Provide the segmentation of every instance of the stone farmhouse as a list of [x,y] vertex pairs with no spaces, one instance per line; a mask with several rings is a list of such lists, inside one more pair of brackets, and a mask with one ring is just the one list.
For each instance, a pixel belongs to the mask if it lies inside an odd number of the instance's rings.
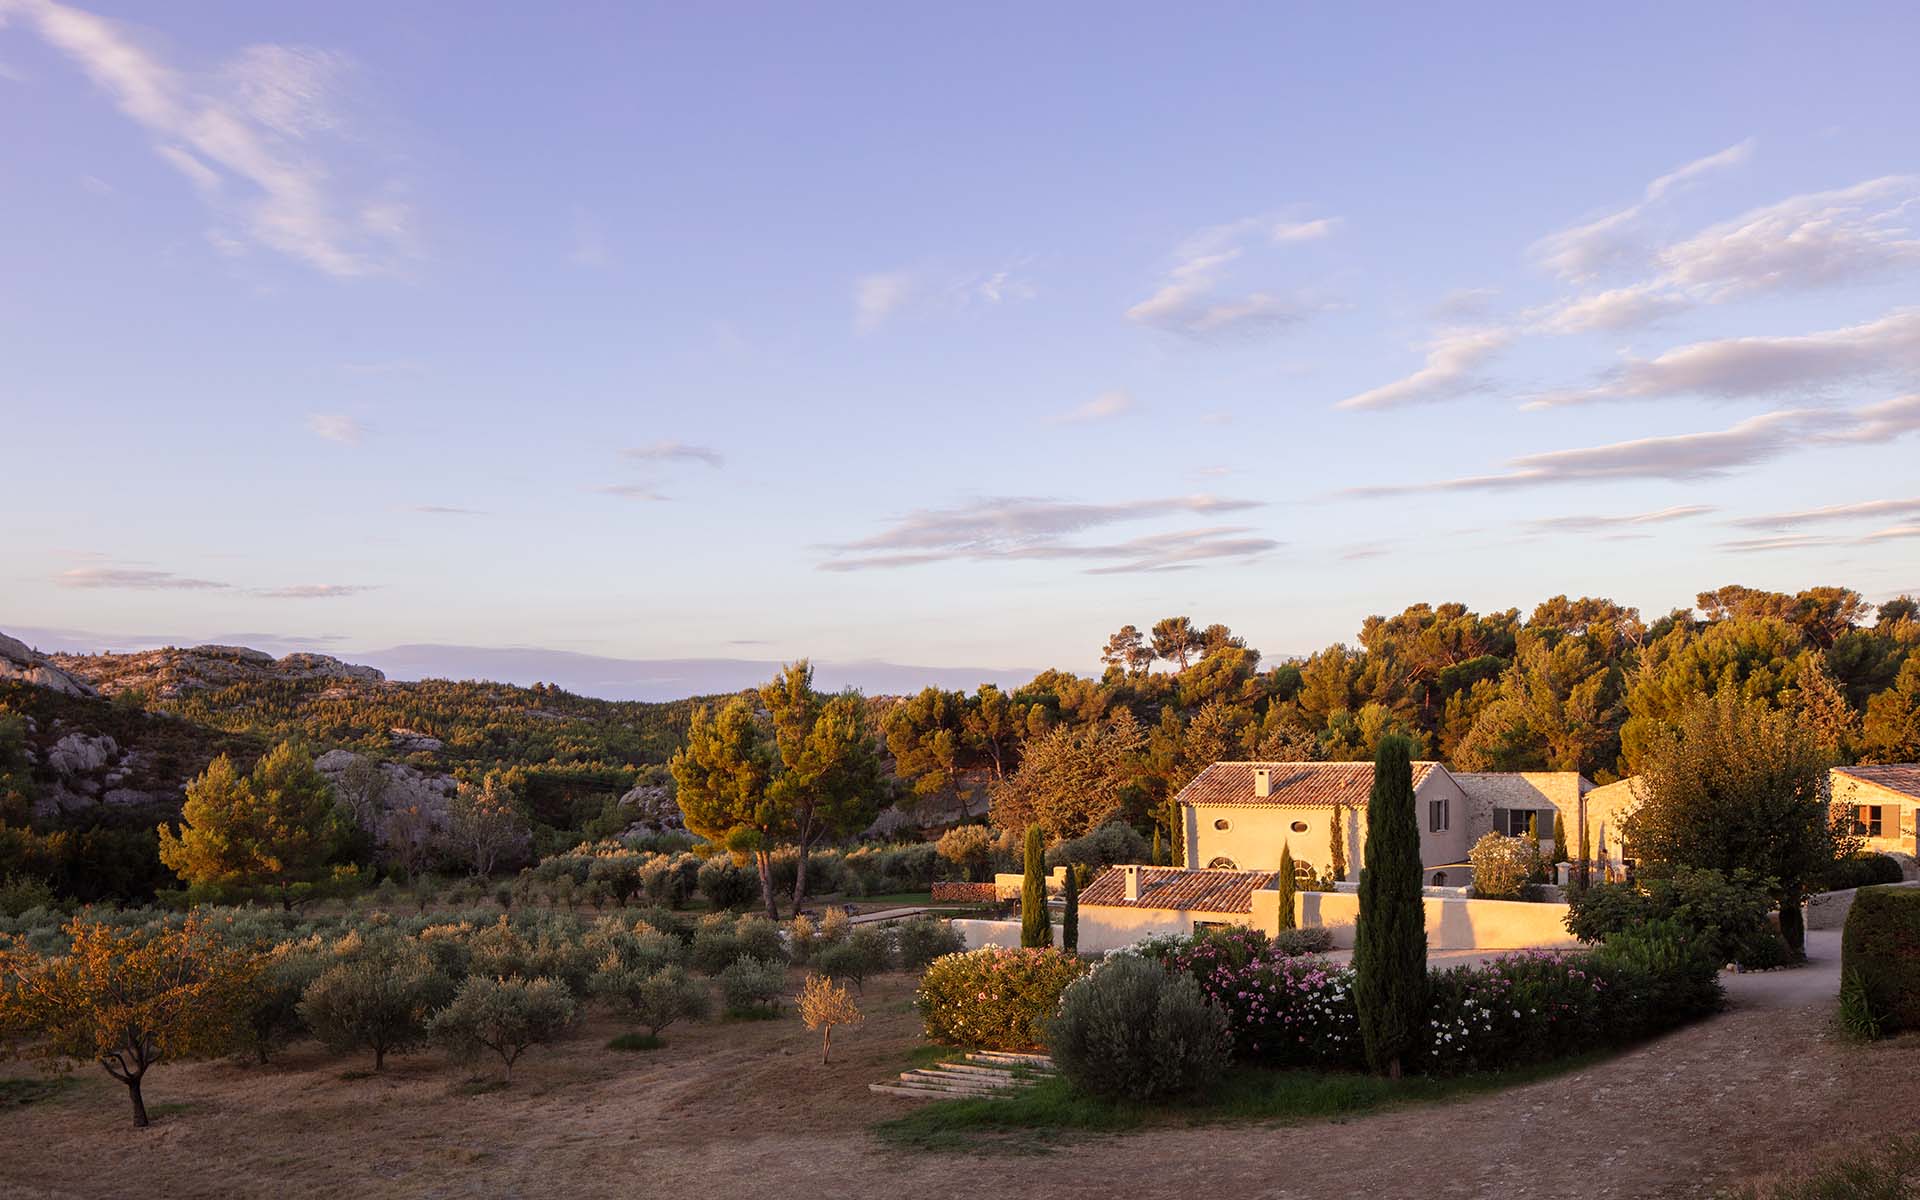
[[1853,809],[1855,831],[1865,839],[1867,849],[1900,857],[1909,871],[1920,858],[1920,763],[1835,767],[1830,774],[1832,800]]

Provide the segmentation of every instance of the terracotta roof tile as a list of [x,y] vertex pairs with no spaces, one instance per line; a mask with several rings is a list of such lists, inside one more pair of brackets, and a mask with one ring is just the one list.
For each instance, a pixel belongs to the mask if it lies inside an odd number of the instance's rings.
[[[1175,798],[1180,804],[1323,807],[1365,808],[1371,788],[1374,770],[1372,762],[1216,762],[1203,769]],[[1270,795],[1262,798],[1254,794],[1254,773],[1257,767],[1272,771]],[[1413,785],[1417,790],[1438,765],[1432,761],[1413,763]]]
[[1852,777],[1920,800],[1920,763],[1903,763],[1879,765],[1852,766],[1835,769],[1836,773]]
[[1251,913],[1251,894],[1274,883],[1277,872],[1140,866],[1140,900],[1125,901],[1125,867],[1108,867],[1095,877],[1080,895],[1080,904],[1088,906],[1192,910],[1228,913]]

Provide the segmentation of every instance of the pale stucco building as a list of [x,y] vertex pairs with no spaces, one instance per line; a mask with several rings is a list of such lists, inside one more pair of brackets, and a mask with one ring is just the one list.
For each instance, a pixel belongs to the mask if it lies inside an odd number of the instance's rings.
[[1852,808],[1855,831],[1864,838],[1869,850],[1906,857],[1908,865],[1920,859],[1920,763],[1835,767],[1830,774],[1832,802]]

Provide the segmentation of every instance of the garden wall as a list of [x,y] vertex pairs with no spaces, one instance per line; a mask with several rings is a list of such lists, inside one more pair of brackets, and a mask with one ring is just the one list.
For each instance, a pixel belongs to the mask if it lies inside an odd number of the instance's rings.
[[[1549,946],[1571,946],[1577,944],[1564,925],[1570,907],[1565,904],[1426,896],[1423,901],[1429,950],[1506,949]],[[1352,948],[1360,898],[1352,893],[1303,892],[1298,895],[1300,926],[1324,925],[1332,930],[1336,948]]]

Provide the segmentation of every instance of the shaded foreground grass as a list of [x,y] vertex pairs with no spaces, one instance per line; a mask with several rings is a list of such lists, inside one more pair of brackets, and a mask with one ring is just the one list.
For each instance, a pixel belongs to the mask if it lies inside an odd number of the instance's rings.
[[1106,1100],[1077,1093],[1056,1077],[1005,1100],[965,1099],[927,1103],[906,1115],[877,1124],[873,1131],[885,1146],[908,1151],[1043,1153],[1057,1145],[1087,1137],[1148,1129],[1229,1122],[1291,1122],[1342,1118],[1402,1105],[1438,1102],[1501,1090],[1588,1066],[1609,1055],[1597,1052],[1510,1071],[1449,1078],[1411,1076],[1396,1081],[1368,1075],[1235,1067],[1203,1095],[1162,1105]]
[[1852,1154],[1802,1178],[1773,1184],[1763,1190],[1751,1187],[1721,1194],[1728,1200],[1907,1200],[1920,1195],[1920,1135],[1903,1137],[1880,1149]]

